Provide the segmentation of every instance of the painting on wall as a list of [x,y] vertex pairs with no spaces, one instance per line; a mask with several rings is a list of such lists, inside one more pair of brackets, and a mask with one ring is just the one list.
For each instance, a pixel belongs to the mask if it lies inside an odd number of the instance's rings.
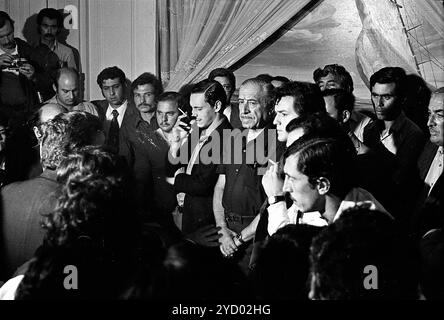
[[[432,27],[429,21],[422,21],[420,17],[413,17],[415,10],[419,9],[415,7],[415,2],[410,0],[398,0],[396,4],[392,1],[386,0],[385,4],[388,9],[384,8],[381,1],[365,0],[324,0],[289,30],[284,33],[280,38],[244,65],[235,71],[236,78],[239,84],[246,79],[262,73],[285,76],[293,80],[308,81],[313,82],[312,74],[314,70],[327,64],[341,64],[350,72],[354,81],[355,93],[358,105],[370,107],[370,93],[366,83],[368,79],[362,75],[361,67],[357,57],[359,50],[358,39],[365,28],[364,24],[370,21],[373,25],[368,28],[374,31],[377,27],[382,28],[380,33],[384,34],[384,26],[389,32],[396,28],[393,21],[386,22],[386,26],[382,25],[383,21],[378,25],[377,16],[388,11],[395,15],[400,14],[399,21],[408,28],[408,24],[417,24],[416,29],[408,41],[400,23],[399,40],[393,39],[390,43],[397,41],[403,48],[397,51],[407,56],[413,66],[415,53],[417,66],[407,70],[418,71],[432,86],[439,87],[444,85],[444,74],[442,66],[444,62],[444,42],[443,38],[436,29],[440,29],[443,25]],[[373,68],[378,70],[378,64],[374,62]],[[385,48],[379,48],[384,53]]]

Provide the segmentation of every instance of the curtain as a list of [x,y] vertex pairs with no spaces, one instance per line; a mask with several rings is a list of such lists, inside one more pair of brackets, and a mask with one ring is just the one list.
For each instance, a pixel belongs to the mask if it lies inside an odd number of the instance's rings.
[[362,30],[357,40],[355,53],[357,68],[364,83],[369,87],[369,79],[372,74],[382,68],[388,66],[398,66],[404,68],[407,73],[418,73],[413,53],[408,43],[406,34],[403,30],[401,19],[396,5],[393,1],[387,0],[356,0],[356,4],[362,23]]
[[168,90],[178,90],[182,85],[192,82],[196,82],[206,78],[212,69],[220,67],[229,67],[260,44],[302,9],[311,0],[166,0],[158,1],[159,32],[160,76]]

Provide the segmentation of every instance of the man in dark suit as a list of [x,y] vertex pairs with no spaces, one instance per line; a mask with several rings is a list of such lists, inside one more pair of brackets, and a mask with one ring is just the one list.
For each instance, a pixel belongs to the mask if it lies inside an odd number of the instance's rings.
[[[175,129],[182,139],[178,136],[174,137],[170,147],[167,175],[167,181],[174,185],[174,189],[178,194],[179,205],[182,206],[183,215],[182,220],[182,232],[187,235],[205,226],[215,224],[212,205],[214,188],[218,178],[217,169],[222,160],[224,130],[231,131],[232,127],[223,113],[226,102],[225,92],[221,84],[213,80],[203,80],[195,85],[191,91],[190,102],[196,122],[192,124],[192,128],[189,134],[177,124]],[[179,162],[179,170],[171,162]],[[213,246],[219,246],[216,236]],[[187,115],[180,115],[179,120],[183,119]],[[178,124],[185,125],[184,121],[178,121]]]
[[432,95],[428,108],[429,118],[427,123],[430,134],[430,139],[426,144],[418,160],[419,177],[422,186],[419,194],[414,217],[413,218],[414,229],[421,228],[420,224],[427,223],[423,221],[419,223],[418,219],[423,219],[417,215],[421,212],[421,210],[424,203],[440,180],[442,180],[443,164],[443,144],[444,122],[444,87],[443,87],[436,90]]
[[135,199],[138,203],[137,207],[144,212],[149,211],[150,204],[149,197],[150,193],[151,169],[149,160],[143,146],[144,141],[149,138],[150,127],[148,123],[143,120],[141,115],[131,99],[128,99],[128,89],[126,85],[126,76],[122,70],[115,66],[106,68],[100,72],[97,78],[97,83],[100,87],[105,100],[97,101],[93,101],[100,111],[102,115],[104,129],[106,137],[106,144],[116,153],[123,157],[131,170],[135,185],[134,195]]
[[42,124],[40,130],[42,134],[39,139],[41,160],[43,169],[42,174],[30,180],[10,184],[2,188],[1,193],[0,231],[1,256],[1,276],[10,277],[13,271],[33,256],[34,252],[42,242],[44,233],[41,228],[41,222],[45,215],[50,214],[54,208],[61,187],[56,179],[56,170],[67,154],[86,145],[103,143],[103,135],[101,131],[101,124],[97,117],[85,112],[70,112],[57,115],[54,119]]

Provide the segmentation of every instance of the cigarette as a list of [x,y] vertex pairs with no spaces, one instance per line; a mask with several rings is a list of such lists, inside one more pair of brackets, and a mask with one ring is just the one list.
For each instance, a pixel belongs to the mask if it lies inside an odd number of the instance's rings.
[[278,163],[270,159],[268,159],[269,162],[274,165],[278,165],[276,164]]
[[177,109],[184,115],[189,116],[180,108]]

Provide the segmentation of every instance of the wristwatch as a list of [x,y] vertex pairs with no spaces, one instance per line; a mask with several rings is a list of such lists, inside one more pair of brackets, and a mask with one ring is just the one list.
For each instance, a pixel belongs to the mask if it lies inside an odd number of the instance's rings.
[[281,195],[277,195],[279,196],[272,196],[268,197],[268,201],[269,205],[271,205],[281,201],[284,201],[285,200],[285,196]]
[[240,244],[244,244],[245,242],[242,237],[241,231],[240,233],[236,234],[236,236],[234,238],[238,240],[240,243]]

